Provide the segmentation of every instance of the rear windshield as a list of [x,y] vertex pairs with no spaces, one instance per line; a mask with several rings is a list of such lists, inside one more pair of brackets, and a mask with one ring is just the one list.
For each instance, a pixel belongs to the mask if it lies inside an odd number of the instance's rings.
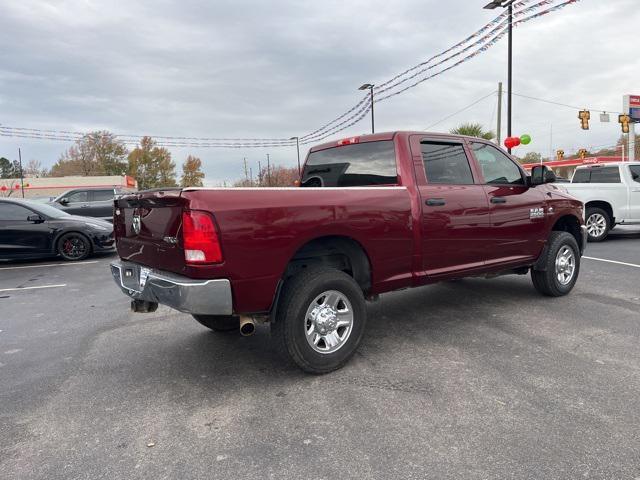
[[621,181],[618,166],[614,167],[601,167],[585,169],[577,169],[573,178],[572,183],[620,183]]
[[376,141],[335,147],[311,153],[307,160],[303,173],[301,187],[346,187],[380,185],[392,185],[397,184],[397,175],[395,151],[393,141]]

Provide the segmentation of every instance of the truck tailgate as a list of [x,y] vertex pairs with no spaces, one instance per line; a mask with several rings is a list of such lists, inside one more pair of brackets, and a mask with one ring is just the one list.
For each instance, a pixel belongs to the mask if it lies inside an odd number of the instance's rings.
[[121,197],[115,201],[114,228],[117,241],[117,250],[120,258],[159,269],[183,274],[185,268],[184,253],[180,242],[181,216],[182,211],[187,202],[181,195],[181,188],[156,191],[148,191]]

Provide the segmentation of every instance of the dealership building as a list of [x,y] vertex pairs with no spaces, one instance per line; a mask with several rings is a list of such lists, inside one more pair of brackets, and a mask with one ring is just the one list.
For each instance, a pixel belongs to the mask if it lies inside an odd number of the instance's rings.
[[79,188],[120,188],[130,190],[137,190],[137,182],[133,177],[126,175],[121,176],[79,176],[24,178],[21,183],[21,179],[0,179],[0,197],[6,197],[21,198],[24,191],[24,198],[47,197],[56,197],[68,190]]

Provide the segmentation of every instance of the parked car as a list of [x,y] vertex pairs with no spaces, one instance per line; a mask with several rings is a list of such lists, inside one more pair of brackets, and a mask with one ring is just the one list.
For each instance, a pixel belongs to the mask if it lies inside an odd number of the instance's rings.
[[80,188],[67,191],[62,194],[49,203],[51,205],[67,213],[74,215],[79,215],[100,218],[111,222],[113,218],[113,202],[116,197],[125,193],[131,192],[117,187],[115,188]]
[[58,255],[67,260],[75,261],[84,259],[93,252],[114,251],[113,224],[99,219],[70,215],[49,205],[24,200],[0,198],[0,259],[7,260],[46,257]]
[[534,287],[545,296],[563,296],[571,291],[578,277],[581,255],[586,243],[582,203],[553,185],[554,173],[542,166],[533,167],[531,177],[507,154],[488,141],[475,138],[419,132],[395,132],[355,137],[313,147],[307,157],[299,188],[162,189],[123,196],[116,201],[114,224],[119,259],[110,265],[115,282],[132,301],[134,311],[152,311],[161,303],[192,315],[199,322],[215,331],[240,328],[242,334],[251,334],[257,321],[268,321],[278,350],[307,372],[322,373],[341,367],[353,355],[364,333],[366,321],[365,299],[373,300],[385,292],[471,276],[531,273]]
[[586,207],[586,223],[589,240],[595,242],[604,240],[615,225],[627,225],[640,224],[640,162],[619,162],[607,164],[597,164],[577,167],[575,171],[570,184],[563,184],[569,193],[583,202]]

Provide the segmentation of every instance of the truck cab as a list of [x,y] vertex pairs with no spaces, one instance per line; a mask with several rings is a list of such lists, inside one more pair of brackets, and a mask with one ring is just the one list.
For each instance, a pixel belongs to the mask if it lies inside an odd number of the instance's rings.
[[597,242],[605,239],[610,231],[617,225],[640,225],[640,162],[618,162],[614,163],[579,166],[575,171],[570,184],[562,184],[569,192],[585,204],[586,212],[586,223],[589,241]]

